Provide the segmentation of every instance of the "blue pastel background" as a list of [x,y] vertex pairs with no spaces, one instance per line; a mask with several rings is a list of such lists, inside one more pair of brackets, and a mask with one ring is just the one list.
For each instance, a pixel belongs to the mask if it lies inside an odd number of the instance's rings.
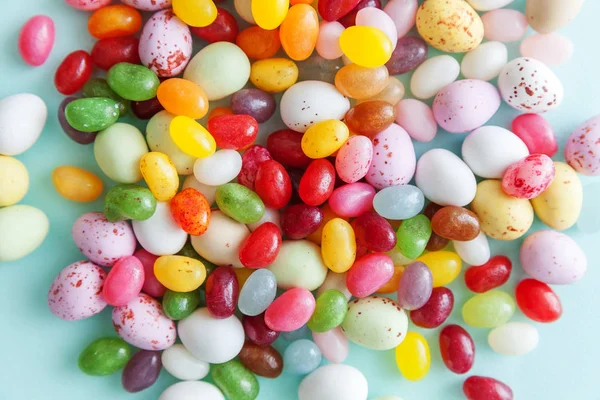
[[[0,97],[23,92],[35,93],[47,101],[49,118],[41,138],[30,150],[18,157],[28,168],[31,181],[29,192],[21,203],[37,206],[48,214],[51,224],[50,234],[38,250],[24,259],[0,265],[0,400],[83,399],[89,400],[154,399],[175,380],[163,370],[158,381],[152,388],[132,396],[121,388],[120,374],[102,378],[88,377],[77,369],[77,355],[91,341],[99,337],[115,334],[112,328],[109,308],[94,318],[77,322],[65,322],[53,316],[46,306],[47,290],[56,274],[67,265],[82,258],[70,236],[71,224],[81,213],[102,209],[102,202],[79,204],[67,201],[56,193],[51,182],[51,171],[59,165],[73,165],[89,169],[108,182],[95,163],[92,146],[77,145],[66,137],[57,123],[56,111],[62,97],[54,88],[53,77],[56,67],[69,52],[78,49],[91,50],[94,41],[87,31],[87,14],[70,8],[60,0],[4,0],[0,20]],[[477,347],[476,361],[471,373],[496,377],[513,387],[517,399],[575,400],[600,399],[597,387],[599,351],[598,334],[600,327],[600,277],[598,248],[600,233],[589,235],[574,227],[567,232],[585,249],[589,262],[588,272],[583,280],[572,286],[554,287],[562,300],[564,314],[560,320],[550,325],[536,324],[540,333],[540,344],[533,353],[519,357],[508,357],[495,354],[487,347],[487,329],[469,328]],[[566,95],[561,107],[547,115],[560,139],[560,151],[555,159],[562,159],[565,138],[583,121],[600,113],[600,81],[598,77],[598,20],[600,0],[588,0],[576,20],[560,32],[575,43],[575,54],[568,64],[554,69],[564,85]],[[461,388],[464,377],[454,375],[443,366],[437,344],[438,330],[420,330],[429,341],[432,355],[432,369],[425,379],[416,383],[405,380],[396,369],[393,351],[374,352],[353,345],[346,362],[360,369],[368,379],[370,398],[394,394],[409,400],[444,400],[463,399]],[[57,34],[56,44],[49,59],[44,66],[35,69],[23,63],[17,52],[18,29],[34,14],[47,14],[55,20]],[[284,375],[276,380],[260,379],[260,400],[294,400],[301,377]],[[518,262],[518,249],[522,241],[502,242],[492,241],[493,254],[506,254],[515,263],[513,275],[503,289],[512,293],[515,283],[524,276]],[[419,154],[432,147],[444,147],[458,152],[464,136],[440,132],[433,143],[415,145]],[[472,295],[464,288],[462,275],[450,286],[456,297],[456,306],[448,322],[463,324],[460,312],[463,302]],[[490,123],[508,128],[517,112],[504,105]],[[600,199],[597,194],[584,199],[589,210],[581,218],[599,220],[600,211],[594,208]],[[280,119],[274,119],[260,128],[262,137],[281,126]],[[587,192],[599,179],[582,178]],[[514,58],[518,55],[518,44],[509,44],[509,55]],[[509,6],[524,11],[524,0],[517,0]],[[276,345],[281,351],[287,344],[281,338]],[[532,229],[543,229],[544,225],[537,221]],[[517,313],[513,320],[524,320],[523,314]],[[407,85],[410,74],[399,78]]]

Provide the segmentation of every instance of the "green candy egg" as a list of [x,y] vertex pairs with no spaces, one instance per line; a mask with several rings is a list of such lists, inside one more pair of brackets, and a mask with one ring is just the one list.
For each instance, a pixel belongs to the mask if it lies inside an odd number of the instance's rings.
[[167,290],[162,300],[163,310],[166,316],[172,320],[179,320],[184,318],[191,314],[198,306],[200,302],[200,294],[198,290],[183,293]]
[[119,106],[115,101],[109,98],[101,97],[93,97],[91,98],[84,98],[72,101],[65,107],[65,117],[67,121],[73,128],[83,132],[95,132],[106,128],[114,124],[117,120],[119,116]]
[[89,344],[81,353],[78,360],[78,365],[81,371],[88,375],[97,376],[103,376],[113,374],[125,366],[131,357],[131,351],[129,345],[123,340],[119,338],[112,338],[108,337],[98,339]]
[[109,222],[114,222],[131,219],[140,221],[149,219],[154,213],[156,209],[156,200],[149,189],[138,185],[128,184],[123,184],[112,187],[105,196],[104,209],[105,216]]
[[216,191],[216,201],[217,205],[222,212],[238,222],[245,224],[250,224],[258,222],[263,216],[265,211],[264,203],[256,193],[245,186],[237,183],[228,183],[218,187]]
[[485,328],[493,328],[504,324],[509,321],[515,311],[515,303],[512,297],[505,292],[498,290],[494,290],[488,292],[476,295],[469,299],[464,305],[462,311],[463,318],[466,324],[474,327]]
[[411,218],[403,221],[396,234],[397,240],[397,246],[402,254],[409,259],[415,259],[421,255],[425,249],[432,232],[430,220],[424,214],[419,214]]
[[342,324],[346,315],[348,306],[345,295],[341,292],[335,289],[327,290],[317,297],[315,310],[312,316],[308,322],[308,327],[311,331],[320,333],[328,331]]
[[126,100],[121,97],[111,89],[105,79],[101,78],[92,78],[85,83],[82,90],[83,96],[87,98],[100,97],[109,98],[113,100],[117,103],[119,109],[120,117],[124,116],[129,112],[130,102]]
[[124,62],[116,64],[108,70],[107,81],[111,89],[115,91],[118,95],[127,100],[138,101],[144,101],[156,97],[157,90],[160,83],[159,79],[153,71],[144,66]]
[[259,391],[259,384],[254,374],[250,371],[240,362],[236,360],[232,360],[222,364],[211,365],[211,377],[215,383],[222,391],[226,398],[234,400],[253,400],[257,398]]

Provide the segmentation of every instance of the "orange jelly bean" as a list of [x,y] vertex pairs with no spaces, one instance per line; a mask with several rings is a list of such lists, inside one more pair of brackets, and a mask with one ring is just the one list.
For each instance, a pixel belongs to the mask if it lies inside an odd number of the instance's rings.
[[266,30],[258,26],[252,26],[240,32],[236,39],[237,46],[240,47],[249,58],[258,59],[264,59],[272,57],[277,53],[281,46],[279,29],[270,30]]
[[225,115],[233,115],[233,110],[232,112],[231,108],[225,107],[217,107],[215,108],[209,112],[207,119],[209,121],[213,118],[218,116]]
[[101,8],[93,13],[90,17],[88,23],[88,29],[91,35],[98,39],[102,39],[120,37],[132,35],[139,31],[142,26],[142,17],[138,10],[132,7],[125,5],[114,5]]
[[394,267],[394,273],[391,279],[386,283],[379,289],[377,291],[378,294],[389,294],[394,293],[398,290],[399,286],[399,282],[406,266],[399,265]]
[[58,193],[63,197],[69,200],[79,202],[90,202],[95,200],[103,193],[103,182],[94,174],[84,169],[72,166],[62,166],[55,168],[52,174],[52,181]]
[[290,5],[292,6],[298,4],[307,4],[309,5],[313,3],[313,0],[290,0]]
[[187,188],[176,194],[170,202],[171,214],[176,223],[186,232],[192,235],[197,236],[202,234],[207,230],[209,223],[211,211],[210,206],[205,196],[197,190],[193,188]]
[[306,60],[313,52],[315,48],[319,31],[319,22],[316,10],[308,4],[297,4],[290,8],[286,17],[281,25],[279,34],[282,46],[289,57],[294,60],[299,61]]
[[205,116],[208,111],[208,100],[204,92],[199,86],[192,82],[184,79],[176,78],[171,78],[162,82],[158,88],[157,95],[159,101],[164,108],[169,112],[177,116],[181,115],[189,117],[193,119],[199,119]]
[[384,66],[374,68],[364,67],[354,64],[350,64],[343,67],[336,73],[335,80],[335,86],[342,94],[348,97],[359,100],[374,96],[381,92],[387,86],[389,74],[387,68]]

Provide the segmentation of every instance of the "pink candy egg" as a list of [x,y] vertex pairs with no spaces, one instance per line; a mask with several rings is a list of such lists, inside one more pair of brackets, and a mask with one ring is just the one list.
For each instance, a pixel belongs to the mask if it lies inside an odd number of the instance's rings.
[[343,363],[347,357],[349,350],[349,344],[348,340],[342,331],[340,327],[338,327],[323,333],[319,333],[313,332],[312,334],[313,340],[318,347],[325,358],[332,363]]
[[128,256],[120,259],[111,269],[106,279],[102,293],[105,300],[109,305],[116,306],[123,306],[140,294],[144,281],[144,267],[140,261],[134,256]]
[[121,0],[121,2],[125,4],[140,10],[147,11],[155,11],[164,9],[170,7],[172,2],[171,0]]
[[347,273],[346,278],[346,282],[348,289],[352,295],[358,298],[366,297],[374,293],[392,278],[394,271],[394,265],[392,259],[387,255],[379,253],[372,253],[363,256],[356,261]]
[[528,22],[526,16],[522,13],[516,10],[510,9],[497,9],[486,13],[481,17],[484,27],[484,37],[490,41],[497,41],[505,43],[519,41],[525,34],[528,27]]
[[382,189],[390,186],[407,184],[412,178],[415,172],[416,164],[416,158],[413,145],[410,137],[404,129],[396,124],[392,124],[373,138],[373,159],[369,171],[366,176],[366,180],[377,189]]
[[395,106],[396,116],[396,123],[405,129],[412,139],[422,142],[428,142],[434,139],[437,133],[438,127],[431,108],[425,103],[419,100],[413,99],[403,99]]
[[394,23],[397,31],[397,37],[400,38],[406,35],[412,28],[415,25],[418,6],[417,0],[390,0],[383,9],[384,12],[390,16]]
[[79,261],[68,266],[61,271],[54,280],[49,290],[47,300],[49,308],[53,314],[64,320],[79,320],[87,318],[99,313],[105,308],[107,304],[102,295],[103,286],[106,278],[106,272],[100,267],[88,261]]
[[111,3],[112,0],[65,0],[66,3],[72,7],[84,11],[94,11]]
[[351,183],[356,182],[363,178],[367,173],[371,164],[373,155],[373,145],[371,141],[367,136],[357,135],[349,138],[339,150],[336,157],[335,166],[340,179],[347,183]]
[[24,61],[28,64],[34,66],[39,66],[45,63],[53,47],[55,36],[55,27],[53,21],[50,17],[42,15],[38,15],[29,19],[22,27],[19,37],[19,51]]
[[550,66],[562,64],[566,62],[572,57],[574,50],[573,43],[567,37],[554,33],[548,34],[535,34],[524,39],[521,43],[520,52],[523,57],[529,57],[534,58]]
[[600,175],[600,115],[586,121],[575,130],[569,137],[567,141],[564,153],[565,160],[578,172],[585,175],[595,176]]
[[144,270],[144,280],[142,288],[143,292],[151,296],[156,298],[161,297],[165,294],[166,288],[159,282],[154,273],[154,264],[158,256],[152,254],[143,249],[136,251],[134,257],[138,259],[142,263]]
[[175,322],[166,317],[162,310],[161,304],[153,298],[145,294],[141,293],[133,299],[126,305],[114,308],[112,312],[112,320],[114,328],[118,335],[128,343],[138,348],[145,350],[163,350],[170,347],[175,343],[176,335]]
[[506,169],[502,181],[502,188],[505,193],[513,197],[524,199],[531,199],[536,197],[545,191],[550,185],[554,179],[555,175],[555,168],[551,158],[543,154],[533,154],[512,165]]
[[122,257],[133,255],[136,247],[136,240],[131,226],[126,221],[112,222],[108,222],[103,213],[97,212],[83,214],[74,223],[72,230],[72,236],[75,243],[84,256],[85,256],[95,263],[104,266],[111,267]]
[[343,55],[339,42],[340,37],[345,28],[342,24],[336,21],[321,21],[316,46],[317,53],[323,58],[329,60],[337,59]]
[[390,40],[392,44],[392,50],[396,47],[398,36],[394,20],[384,11],[374,7],[367,7],[358,11],[356,15],[356,26],[368,26],[376,28],[382,31]]
[[518,116],[513,120],[511,128],[512,132],[520,138],[526,145],[531,154],[544,154],[550,157],[557,153],[558,147],[554,131],[548,121],[542,116],[538,114],[523,114]]
[[267,308],[264,319],[267,326],[271,329],[278,332],[290,332],[298,329],[307,323],[315,309],[316,303],[314,297],[311,292],[303,288],[294,288],[286,291],[279,297]]
[[442,128],[452,133],[463,133],[471,131],[484,125],[496,112],[499,108],[501,103],[499,92],[492,84],[480,80],[468,79],[454,82],[443,88],[437,95],[434,101],[432,108],[435,119]]
[[329,206],[334,213],[341,217],[346,217],[350,218],[357,217],[367,211],[371,210],[373,206],[373,199],[375,196],[375,190],[370,184],[359,182],[348,184],[339,187],[333,191],[328,201]]

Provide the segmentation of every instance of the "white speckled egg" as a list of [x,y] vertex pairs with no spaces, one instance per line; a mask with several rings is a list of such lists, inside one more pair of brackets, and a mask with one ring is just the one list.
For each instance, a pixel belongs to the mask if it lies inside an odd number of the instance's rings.
[[180,251],[186,243],[188,235],[174,220],[171,214],[170,207],[168,202],[157,202],[155,213],[149,219],[141,221],[132,220],[132,225],[136,238],[142,247],[151,254],[162,256],[163,255],[171,255]]
[[47,109],[46,105],[42,99],[34,94],[24,93],[5,97],[0,100],[0,154],[5,155],[17,155],[22,153],[29,149],[37,140],[42,132],[47,118]]
[[171,0],[120,0],[125,4],[140,10],[147,11],[155,11],[164,9],[170,7],[172,2]]
[[589,175],[593,176],[600,175],[600,114],[586,121],[578,127],[569,137],[566,144],[564,154],[565,159],[573,169],[584,175]]
[[178,18],[171,9],[156,12],[145,24],[140,37],[139,48],[139,53],[142,64],[156,72],[159,77],[171,77],[177,75],[182,72],[187,65],[191,58],[192,50],[192,39],[189,27]]
[[169,128],[172,120],[175,116],[163,110],[153,116],[148,122],[146,129],[146,140],[151,151],[160,152],[166,154],[171,160],[176,168],[179,175],[189,175],[193,173],[193,166],[196,158],[189,155],[180,150],[171,137]]
[[162,310],[162,305],[155,299],[143,293],[141,293],[126,305],[113,308],[112,315],[112,320],[114,328],[118,335],[129,344],[144,350],[163,350],[172,346],[175,342],[177,336],[174,322],[165,316]]
[[50,311],[55,315],[64,320],[79,320],[88,318],[102,311],[107,305],[102,296],[102,290],[107,274],[102,268],[88,261],[79,261],[68,266],[59,273],[54,280],[49,290],[47,300]]
[[211,213],[209,226],[205,233],[199,236],[191,236],[191,242],[196,252],[209,261],[217,265],[232,265],[237,268],[244,268],[239,259],[239,251],[242,243],[250,233],[246,225],[240,223],[230,218],[218,210]]
[[412,178],[415,172],[416,162],[416,158],[413,144],[410,137],[406,131],[397,124],[393,123],[383,131],[377,134],[373,139],[373,155],[371,164],[366,176],[366,180],[377,189],[382,189],[391,186],[407,184]]
[[504,67],[499,76],[498,81],[498,87],[505,102],[517,110],[530,113],[543,113],[553,109],[559,106],[563,99],[564,91],[562,84],[556,75],[546,65],[539,61],[531,58],[521,57],[511,61]]
[[43,242],[48,234],[49,226],[48,218],[45,213],[37,208],[27,205],[16,204],[8,207],[0,208],[0,262],[14,261],[26,256],[39,247]]
[[136,247],[136,238],[130,225],[126,221],[112,222],[107,221],[103,213],[97,212],[85,213],[76,220],[72,228],[72,236],[75,243],[84,256],[88,258],[97,265],[112,267],[121,257],[133,255]]
[[300,384],[298,391],[299,400],[366,400],[368,395],[368,383],[362,372],[351,366],[343,364],[330,364],[318,368],[309,375],[304,378]]
[[179,382],[170,386],[159,396],[158,400],[196,400],[200,399],[205,400],[225,400],[224,396],[217,387],[209,383],[201,381],[187,381],[185,382]]

